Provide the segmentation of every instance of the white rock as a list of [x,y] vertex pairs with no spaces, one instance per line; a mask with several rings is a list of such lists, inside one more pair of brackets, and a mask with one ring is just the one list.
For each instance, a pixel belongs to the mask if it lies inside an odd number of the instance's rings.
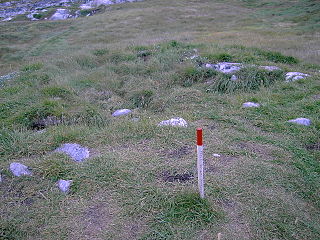
[[57,184],[58,188],[63,192],[65,193],[69,192],[71,184],[72,184],[72,180],[62,180],[62,179],[58,181]]
[[14,18],[10,17],[8,17],[2,20],[2,22],[5,22],[10,21]]
[[32,175],[32,173],[28,168],[28,167],[20,163],[14,162],[10,164],[10,170],[14,176],[21,177],[19,176],[28,175]]
[[245,103],[244,102],[242,106],[243,108],[247,108],[256,107],[254,108],[260,107],[260,104],[258,103],[250,102],[246,102]]
[[55,152],[65,153],[66,154],[70,156],[74,161],[79,162],[83,161],[89,157],[90,155],[89,149],[78,144],[68,143],[67,143],[60,146],[60,147],[55,150]]
[[65,9],[57,9],[55,13],[50,17],[50,20],[63,20],[68,18],[71,17],[69,10]]
[[178,118],[174,118],[167,120],[162,121],[157,125],[160,126],[174,126],[187,127],[188,124],[187,123],[183,118],[177,117]]
[[239,78],[235,75],[232,75],[230,80],[233,81],[237,81],[238,79]]
[[296,81],[297,80],[302,79],[311,75],[299,72],[289,72],[287,73],[286,74],[286,82]]
[[121,110],[116,110],[112,115],[112,116],[117,117],[117,116],[126,115],[132,112],[132,110],[128,109],[119,109]]
[[242,67],[243,66],[239,63],[221,62],[222,63],[214,64],[205,64],[205,65],[206,68],[210,68],[215,70],[226,74],[230,74],[239,71]]
[[307,118],[297,118],[295,119],[289,120],[288,122],[297,124],[306,126],[310,126],[311,124],[311,120]]
[[213,157],[217,157],[218,158],[222,156],[219,154],[213,154]]
[[3,182],[2,175],[0,173],[0,183]]
[[272,71],[281,70],[279,67],[275,66],[261,66],[259,67],[268,71]]

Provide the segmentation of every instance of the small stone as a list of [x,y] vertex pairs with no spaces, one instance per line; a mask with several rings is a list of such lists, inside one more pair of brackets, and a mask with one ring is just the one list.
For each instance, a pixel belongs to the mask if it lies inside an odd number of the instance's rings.
[[128,109],[118,109],[120,110],[116,110],[112,115],[112,116],[117,117],[117,116],[126,115],[132,112],[132,110]]
[[69,10],[65,9],[57,9],[55,13],[50,17],[50,20],[63,20],[68,18],[71,17]]
[[274,71],[281,70],[279,67],[275,66],[261,66],[259,67],[268,71]]
[[299,125],[310,126],[311,124],[311,120],[307,118],[297,118],[295,119],[290,120],[287,122],[294,123]]
[[187,123],[183,118],[177,117],[178,118],[174,118],[167,120],[162,121],[157,125],[160,126],[174,126],[187,127],[188,124]]
[[32,173],[28,168],[28,167],[20,163],[14,162],[10,164],[10,170],[14,176],[21,177],[19,176],[28,175],[32,175]]
[[238,79],[238,77],[234,75],[231,76],[231,81],[237,81]]
[[258,103],[250,102],[246,102],[245,103],[244,102],[242,106],[243,108],[247,108],[256,107],[254,108],[260,107],[260,104]]
[[286,74],[286,82],[297,81],[295,80],[303,79],[311,75],[299,72],[289,72],[287,73]]
[[64,180],[60,179],[57,183],[59,189],[64,193],[65,193],[69,192],[71,184],[72,184],[72,180]]
[[218,158],[222,156],[219,154],[213,154],[213,157],[217,157]]
[[214,64],[205,64],[205,65],[206,68],[210,68],[215,70],[226,74],[230,74],[239,71],[242,67],[243,66],[239,63],[221,62],[222,63]]
[[8,17],[2,20],[4,22],[10,21],[14,18],[10,17]]
[[131,119],[133,120],[131,121],[135,122],[139,122],[140,120],[141,119],[136,117]]
[[0,173],[0,183],[3,182],[2,175]]
[[57,152],[64,153],[70,156],[73,160],[77,162],[81,162],[90,156],[88,148],[80,146],[79,144],[67,143],[62,145],[54,151]]

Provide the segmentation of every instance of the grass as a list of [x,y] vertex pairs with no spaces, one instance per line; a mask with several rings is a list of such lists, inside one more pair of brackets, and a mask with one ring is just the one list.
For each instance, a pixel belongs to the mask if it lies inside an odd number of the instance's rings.
[[[291,17],[289,10],[297,11],[305,1],[298,1],[285,11],[286,2],[242,1],[149,1],[115,5],[92,17],[57,21],[6,23],[0,24],[1,73],[6,74],[12,71],[20,71],[19,75],[3,82],[0,91],[0,170],[3,181],[0,185],[0,239],[217,239],[218,233],[222,233],[222,239],[319,239],[319,187],[320,83],[317,32],[312,21],[302,21],[288,28],[269,18],[272,9],[283,14],[276,19],[287,22]],[[206,199],[198,198],[196,178],[188,181],[166,181],[166,173],[196,175],[195,127],[204,128],[206,192]],[[91,157],[86,161],[76,164],[67,156],[52,152],[63,143],[77,143],[90,148]],[[215,63],[220,61],[240,62],[247,66],[237,73],[238,81],[231,81],[229,76],[200,66],[208,62]],[[17,178],[8,171],[9,164],[15,161],[31,167],[34,176]],[[189,128],[157,127],[159,122],[173,117],[182,117],[188,121]],[[309,78],[287,83],[284,74],[289,71],[299,71],[310,74]],[[61,194],[55,184],[60,178],[73,180],[70,194]],[[60,120],[60,124],[45,126],[45,132],[38,132],[34,126],[48,117]],[[286,121],[298,117],[307,117],[313,121],[310,127],[294,125]],[[131,108],[133,114],[116,118],[110,115],[119,108]],[[283,70],[271,72],[256,68],[251,65],[278,66]],[[249,101],[261,103],[261,108],[242,109],[242,103]],[[155,15],[155,8],[164,14]],[[219,153],[221,158],[213,157],[213,153]],[[300,15],[305,15],[303,6]]]

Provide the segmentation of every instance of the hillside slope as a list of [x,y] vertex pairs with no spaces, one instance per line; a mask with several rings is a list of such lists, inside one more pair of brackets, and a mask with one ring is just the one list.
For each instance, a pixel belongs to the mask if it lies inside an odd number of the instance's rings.
[[[319,7],[316,1],[294,1],[297,5],[287,6],[287,1],[225,1],[211,0],[189,1],[152,0],[111,6],[93,16],[59,21],[21,21],[0,23],[0,207],[0,239],[217,239],[218,233],[225,239],[320,239],[320,205],[319,178],[320,170],[320,82],[318,13],[313,11]],[[206,200],[197,197],[195,134],[196,127],[203,127],[205,151]],[[75,162],[67,155],[54,150],[67,143],[79,144],[89,150],[89,158],[82,162]],[[15,161],[29,166],[32,176],[13,176],[8,166]],[[179,116],[188,122],[188,127],[170,126],[158,126],[159,122]],[[237,71],[227,74],[218,70],[216,66],[222,62],[239,63]],[[73,180],[69,193],[61,193],[57,186],[58,179]],[[287,72],[300,72],[309,75],[293,81],[286,81]],[[311,119],[310,127],[287,122],[297,118]],[[116,117],[111,114],[120,109],[131,109],[131,114]],[[259,103],[261,107],[243,108],[245,102]],[[314,13],[307,20],[305,10]],[[301,18],[291,18],[295,11]],[[271,70],[262,66],[278,67]]]

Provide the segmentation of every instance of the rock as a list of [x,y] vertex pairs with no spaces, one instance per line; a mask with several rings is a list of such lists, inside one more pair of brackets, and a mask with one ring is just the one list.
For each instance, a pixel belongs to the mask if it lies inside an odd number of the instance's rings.
[[62,145],[53,152],[57,152],[64,153],[70,156],[73,160],[77,162],[81,162],[88,158],[90,154],[89,153],[89,149],[78,144],[68,143]]
[[238,79],[238,77],[234,75],[232,75],[230,80],[233,81],[237,81]]
[[130,2],[134,2],[138,0],[112,0],[114,1],[108,0],[91,0],[93,1],[88,1],[87,3],[80,5],[80,8],[84,10],[87,9],[89,9],[97,7],[101,5],[110,5],[123,3]]
[[252,102],[247,102],[243,103],[242,107],[244,108],[248,108],[255,107],[255,108],[260,107],[260,104]]
[[287,73],[286,74],[286,82],[297,81],[295,80],[304,79],[306,77],[311,76],[308,74],[297,72],[289,72]]
[[239,71],[242,67],[243,66],[239,63],[221,62],[222,63],[214,64],[205,64],[205,65],[206,68],[210,68],[215,70],[226,74],[230,74]]
[[162,121],[157,125],[160,126],[174,126],[187,127],[188,124],[187,123],[183,118],[177,117],[178,118],[174,118],[167,120]]
[[63,20],[71,17],[69,10],[65,9],[57,9],[55,13],[48,19],[53,20]]
[[28,175],[32,175],[32,173],[28,168],[28,167],[20,163],[14,162],[10,164],[10,170],[14,176],[21,177],[19,176]]
[[112,116],[117,117],[117,116],[126,115],[132,112],[130,109],[118,109],[120,110],[116,110],[112,115]]
[[2,175],[0,173],[0,183],[3,182]]
[[8,17],[2,20],[4,22],[10,21],[14,18],[10,17]]
[[0,83],[4,81],[10,80],[18,76],[19,74],[19,72],[14,72],[1,76],[0,77]]
[[135,122],[139,122],[140,120],[141,119],[136,117],[131,119],[133,120],[131,121]]
[[213,157],[217,157],[218,158],[222,156],[219,154],[213,154]]
[[310,126],[311,124],[311,120],[306,118],[297,118],[295,119],[290,120],[287,122],[294,123],[299,125]]
[[58,188],[64,193],[65,193],[69,192],[71,184],[72,184],[72,180],[64,180],[60,179],[57,183]]
[[281,70],[279,67],[275,66],[261,66],[259,67],[268,71],[274,71]]

